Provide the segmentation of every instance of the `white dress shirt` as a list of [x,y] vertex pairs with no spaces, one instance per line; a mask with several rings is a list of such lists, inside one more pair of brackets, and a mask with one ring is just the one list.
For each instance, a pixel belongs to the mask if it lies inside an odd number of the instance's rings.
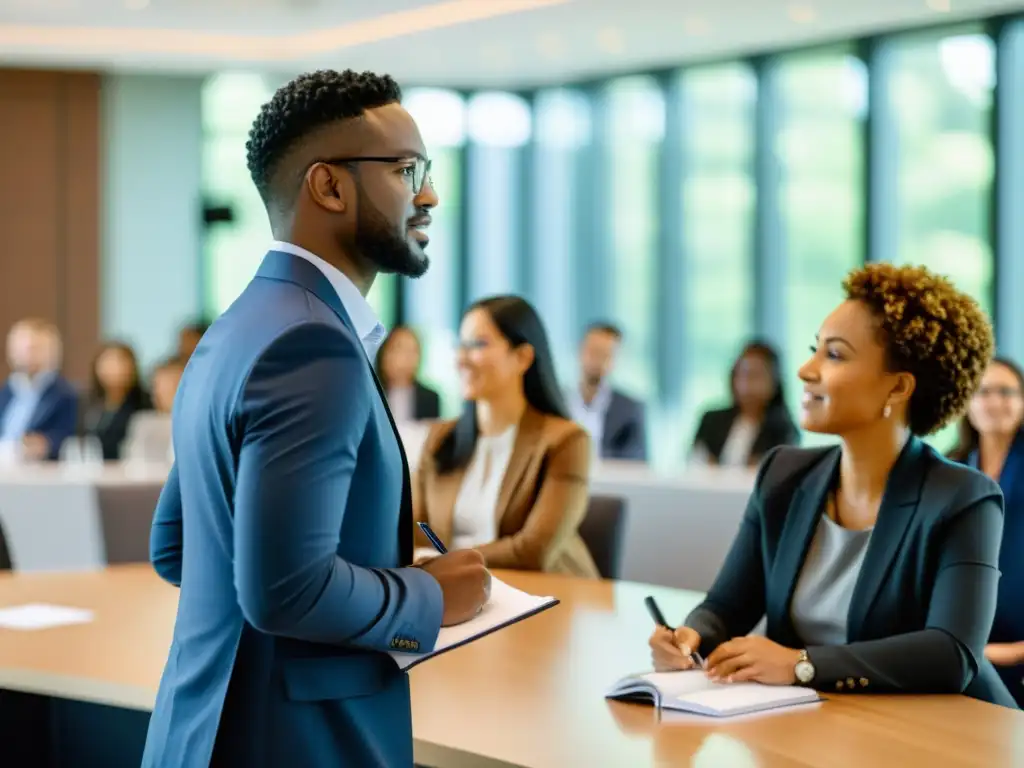
[[738,416],[734,420],[720,455],[719,462],[720,466],[735,467],[746,467],[749,462],[751,449],[760,430],[760,423]]
[[415,389],[410,386],[405,387],[400,387],[388,388],[387,395],[389,405],[396,423],[405,423],[415,421]]
[[474,452],[463,478],[454,507],[451,550],[472,548],[492,542],[497,538],[497,526],[496,509],[501,487],[513,450],[519,425],[513,425],[499,436],[478,436]]
[[342,272],[322,258],[303,248],[293,244],[276,240],[271,246],[271,250],[288,253],[307,260],[322,272],[336,292],[358,335],[367,356],[372,362],[386,334],[386,330],[377,317],[373,309],[352,281]]
[[578,386],[570,394],[569,402],[572,418],[586,430],[591,438],[591,446],[594,451],[599,454],[601,448],[606,417],[612,398],[612,389],[606,383],[602,383],[590,403],[585,402]]

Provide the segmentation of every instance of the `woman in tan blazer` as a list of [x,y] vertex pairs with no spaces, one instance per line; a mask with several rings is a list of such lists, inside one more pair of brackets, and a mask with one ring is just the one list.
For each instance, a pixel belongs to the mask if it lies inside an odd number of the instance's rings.
[[[517,296],[502,296],[481,300],[469,308],[461,323],[458,361],[465,406],[458,420],[440,422],[431,428],[420,458],[413,490],[414,519],[427,522],[451,550],[474,548],[483,555],[488,567],[556,572],[597,578],[598,570],[577,531],[587,509],[591,449],[588,434],[568,418],[542,322],[531,305]],[[429,555],[430,544],[416,527],[417,556]]]

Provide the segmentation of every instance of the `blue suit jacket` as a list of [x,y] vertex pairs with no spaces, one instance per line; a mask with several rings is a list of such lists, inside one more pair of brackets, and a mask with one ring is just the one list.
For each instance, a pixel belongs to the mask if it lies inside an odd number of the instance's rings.
[[[1024,589],[1024,529],[1024,429],[1017,436],[1005,461],[998,480],[1004,496],[1005,513],[1003,535],[999,563],[1001,574],[996,613],[990,641],[1004,643],[1024,641],[1024,605],[1020,599]],[[997,667],[998,672],[1016,700],[1019,706],[1024,707],[1024,664],[1013,667]],[[978,456],[976,451],[969,459],[970,466],[978,467]]]
[[[64,378],[57,376],[42,392],[25,433],[35,433],[43,435],[48,441],[50,448],[48,459],[53,460],[57,459],[63,442],[76,433],[79,398],[74,386]],[[0,419],[13,398],[13,392],[8,382],[0,390]]]
[[412,508],[407,463],[390,416],[354,328],[332,286],[313,264],[289,254],[270,252],[250,285],[207,333],[188,364],[174,404],[173,433],[176,460],[159,501],[152,529],[151,556],[158,574],[181,589],[173,640],[150,724],[143,765],[152,768],[192,768],[198,766],[329,768],[413,765],[408,679],[385,653],[391,649],[428,652],[437,640],[443,608],[440,586],[426,571],[405,567],[412,559]]

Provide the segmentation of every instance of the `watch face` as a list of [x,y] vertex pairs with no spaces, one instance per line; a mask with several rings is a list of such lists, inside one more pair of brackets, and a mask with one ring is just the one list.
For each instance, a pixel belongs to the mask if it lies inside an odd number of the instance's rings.
[[815,667],[808,661],[799,661],[795,667],[795,674],[799,682],[806,683],[810,682],[813,678],[815,673]]

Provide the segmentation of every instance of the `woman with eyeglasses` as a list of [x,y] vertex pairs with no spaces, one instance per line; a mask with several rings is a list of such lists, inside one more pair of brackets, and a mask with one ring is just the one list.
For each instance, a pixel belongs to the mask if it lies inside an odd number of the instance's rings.
[[[577,531],[587,509],[590,442],[586,431],[569,419],[543,324],[531,304],[516,296],[499,296],[475,302],[465,314],[461,323],[458,362],[465,405],[459,419],[436,423],[427,437],[413,485],[414,521],[428,523],[449,549],[477,549],[491,568],[561,572],[597,578],[597,567]],[[416,526],[417,557],[428,556],[431,546]]]
[[980,387],[971,400],[966,417],[960,423],[960,440],[950,457],[969,464],[998,482],[1003,490],[1005,507],[1003,537],[999,563],[1001,574],[995,621],[984,655],[992,662],[1019,705],[1024,707],[1024,566],[1024,373],[1018,365],[1007,358],[996,357],[985,371]]

